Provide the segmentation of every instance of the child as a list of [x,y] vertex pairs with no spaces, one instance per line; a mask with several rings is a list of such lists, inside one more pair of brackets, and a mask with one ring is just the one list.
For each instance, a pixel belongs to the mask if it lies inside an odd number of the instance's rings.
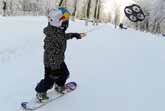
[[44,40],[44,60],[45,72],[45,76],[38,84],[35,89],[37,93],[36,96],[38,101],[39,100],[41,102],[48,99],[47,95],[47,91],[53,87],[55,84],[55,90],[60,93],[64,93],[65,88],[64,87],[65,84],[67,79],[69,76],[69,72],[67,67],[64,61],[64,56],[66,48],[67,40],[76,37],[74,38],[80,39],[87,35],[84,33],[65,33],[66,29],[68,28],[69,22],[69,18],[70,14],[68,10],[66,8],[60,7],[61,8],[53,9],[49,12],[48,19],[48,25],[45,29],[44,27],[44,33],[46,36]]

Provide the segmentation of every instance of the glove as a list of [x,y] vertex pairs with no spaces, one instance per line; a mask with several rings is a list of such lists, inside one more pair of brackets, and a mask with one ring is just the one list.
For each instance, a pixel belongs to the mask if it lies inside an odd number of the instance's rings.
[[72,37],[75,37],[77,39],[81,39],[81,35],[78,33],[72,33]]

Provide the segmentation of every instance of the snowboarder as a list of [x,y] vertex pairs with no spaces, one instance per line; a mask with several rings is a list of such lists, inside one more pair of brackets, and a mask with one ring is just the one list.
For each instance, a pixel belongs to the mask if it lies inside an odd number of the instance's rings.
[[120,29],[127,29],[127,28],[123,26],[123,23],[120,23],[119,26]]
[[47,91],[53,87],[54,86],[55,86],[55,90],[59,93],[64,93],[65,89],[64,86],[68,77],[69,77],[69,72],[67,67],[64,61],[65,49],[66,51],[67,44],[66,44],[68,39],[71,39],[75,37],[75,38],[80,39],[87,35],[84,33],[65,33],[66,29],[68,28],[69,22],[70,13],[69,12],[66,8],[60,7],[55,9],[50,10],[49,14],[48,15],[48,25],[43,31],[46,36],[44,40],[44,60],[45,74],[44,79],[41,80],[38,84],[35,89],[37,93],[36,96],[37,100],[38,100],[41,102],[45,100],[48,100],[49,98],[47,95]]

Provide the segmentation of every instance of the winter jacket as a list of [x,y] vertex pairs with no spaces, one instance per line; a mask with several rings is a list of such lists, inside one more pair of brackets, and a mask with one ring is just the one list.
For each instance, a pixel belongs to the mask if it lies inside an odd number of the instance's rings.
[[59,28],[52,26],[48,25],[45,29],[44,27],[44,33],[46,36],[44,40],[44,63],[45,67],[51,68],[53,70],[60,69],[60,65],[64,62],[65,56],[65,52],[67,45],[67,40],[69,39],[73,39],[71,38],[76,37],[77,39],[81,39],[80,34],[76,33],[66,33]]

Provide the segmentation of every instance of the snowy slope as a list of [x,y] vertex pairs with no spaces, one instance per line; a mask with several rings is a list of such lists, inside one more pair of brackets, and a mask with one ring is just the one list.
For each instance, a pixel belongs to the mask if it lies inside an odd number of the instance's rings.
[[[115,29],[110,25],[103,24],[97,27],[93,32],[89,32],[87,37],[81,40],[77,40],[75,39],[68,41],[68,46],[66,54],[66,62],[71,74],[69,81],[76,81],[79,85],[77,90],[56,101],[36,111],[115,111],[164,111],[165,97],[165,80],[164,82],[165,74],[164,66],[165,62],[165,39],[161,37],[152,35],[147,33],[138,32],[131,30],[119,30]],[[17,111],[21,101],[28,100],[35,95],[34,89],[36,85],[44,75],[43,65],[42,61],[43,47],[42,49],[44,36],[42,32],[43,27],[47,26],[47,21],[45,17],[5,17],[7,18],[0,17],[0,59],[1,74],[0,81],[0,86],[1,90],[0,95],[0,103],[2,111]],[[75,22],[71,22],[68,32],[84,32],[93,28],[93,26],[84,27],[84,21],[79,21]]]

